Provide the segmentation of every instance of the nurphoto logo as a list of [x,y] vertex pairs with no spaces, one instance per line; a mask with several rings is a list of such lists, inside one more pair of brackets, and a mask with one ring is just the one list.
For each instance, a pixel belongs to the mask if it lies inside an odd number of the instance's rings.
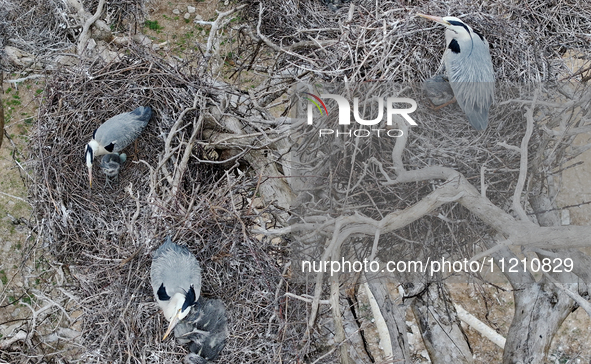
[[[375,126],[381,123],[384,118],[384,110],[386,117],[386,129],[364,128],[346,130],[332,129],[319,129],[319,136],[323,136],[334,135],[335,137],[344,136],[367,137],[374,135],[380,137],[384,135],[391,137],[402,137],[403,131],[399,129],[390,128],[393,124],[393,119],[394,115],[398,115],[402,117],[408,125],[415,126],[418,124],[408,115],[417,109],[417,105],[416,101],[410,98],[392,97],[374,97],[369,100],[377,103],[377,108],[371,109],[378,112],[374,119],[365,119],[360,112],[360,103],[358,97],[354,97],[352,114],[356,123],[363,126]],[[349,101],[343,96],[336,94],[320,94],[320,97],[304,91],[304,99],[308,100],[307,111],[307,121],[308,125],[313,125],[315,110],[319,116],[329,117],[329,112],[323,99],[331,99],[337,102],[338,110],[338,126],[351,126],[351,106]],[[410,107],[404,108],[399,107],[400,104],[410,105]]]

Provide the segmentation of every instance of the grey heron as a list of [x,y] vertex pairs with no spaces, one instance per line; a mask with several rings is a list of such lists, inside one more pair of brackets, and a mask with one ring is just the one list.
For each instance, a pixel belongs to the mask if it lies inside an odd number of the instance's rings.
[[92,187],[92,167],[94,157],[111,153],[118,153],[126,147],[138,137],[146,126],[152,115],[152,111],[150,107],[140,106],[133,111],[117,115],[110,118],[94,131],[91,141],[86,145],[85,158],[88,169],[90,186]]
[[168,336],[177,324],[177,323],[188,315],[192,306],[196,303],[199,298],[201,289],[201,270],[200,265],[194,255],[190,253],[188,249],[173,243],[169,236],[165,241],[154,253],[151,268],[151,284],[158,304],[162,310],[165,317],[169,322],[168,328],[164,335],[163,340]]
[[445,26],[446,48],[443,58],[447,76],[459,106],[463,110],[472,126],[477,130],[484,130],[488,124],[488,116],[490,107],[494,101],[494,73],[488,43],[483,36],[456,17],[440,17],[422,14],[417,15],[436,22]]

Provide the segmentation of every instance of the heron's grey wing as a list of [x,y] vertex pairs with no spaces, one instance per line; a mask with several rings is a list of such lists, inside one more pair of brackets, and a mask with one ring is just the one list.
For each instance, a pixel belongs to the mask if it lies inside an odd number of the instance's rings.
[[474,37],[474,48],[470,50],[471,44],[464,42],[460,43],[461,53],[455,53],[447,50],[444,56],[446,59],[446,68],[448,72],[448,77],[455,96],[460,107],[466,114],[471,124],[478,130],[483,130],[488,125],[488,114],[490,107],[494,102],[494,71],[492,67],[492,63],[487,43],[482,41],[480,37]]
[[175,245],[171,240],[169,236],[165,241],[157,250],[153,252],[152,258],[151,273],[151,284],[153,288],[154,294],[156,295],[158,290],[163,283],[161,275],[163,270],[165,270],[167,266],[166,262],[168,258],[167,257],[172,248],[172,245]]
[[171,252],[175,252],[179,254],[190,255],[191,254],[187,247],[178,245],[173,242],[170,236],[167,236],[165,240],[161,246],[153,253],[153,260],[159,259],[162,256]]
[[135,115],[138,119],[142,120],[147,124],[150,119],[152,115],[152,110],[150,107],[146,106],[141,106],[129,113]]
[[494,82],[457,82],[451,84],[455,96],[459,106],[463,110],[472,126],[478,130],[484,130],[488,123],[488,118],[489,110],[494,101]]
[[152,114],[151,108],[147,107],[137,107],[134,111],[113,116],[100,126],[95,133],[95,139],[101,146],[106,147],[113,143],[114,147],[110,152],[119,152],[125,148],[139,136],[147,124]]
[[488,123],[489,105],[484,106],[474,105],[474,108],[469,108],[463,109],[470,123],[476,130],[480,131],[486,129]]

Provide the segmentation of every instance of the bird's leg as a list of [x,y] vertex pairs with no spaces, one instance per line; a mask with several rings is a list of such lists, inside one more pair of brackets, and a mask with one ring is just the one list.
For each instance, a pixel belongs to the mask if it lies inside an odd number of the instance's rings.
[[439,110],[444,107],[452,104],[456,102],[457,102],[455,95],[451,100],[441,105],[435,106],[429,99],[430,105],[431,103],[430,108],[435,111]]
[[138,152],[137,145],[138,142],[137,139],[134,142],[134,158],[137,159]]
[[111,184],[111,180],[109,176],[105,176],[105,185],[104,189],[106,190],[107,186],[112,190],[113,190],[113,186]]

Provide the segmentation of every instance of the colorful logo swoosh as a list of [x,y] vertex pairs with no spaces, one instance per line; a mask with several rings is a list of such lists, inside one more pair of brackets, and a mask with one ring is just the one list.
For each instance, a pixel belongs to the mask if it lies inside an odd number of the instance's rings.
[[322,110],[320,107],[321,104],[323,108],[326,116],[327,115],[328,117],[328,112],[326,107],[322,99],[317,96],[310,93],[304,92],[304,94],[306,94],[315,99],[313,99],[306,97],[305,98],[309,101],[313,103],[318,109],[321,115],[322,115]]

